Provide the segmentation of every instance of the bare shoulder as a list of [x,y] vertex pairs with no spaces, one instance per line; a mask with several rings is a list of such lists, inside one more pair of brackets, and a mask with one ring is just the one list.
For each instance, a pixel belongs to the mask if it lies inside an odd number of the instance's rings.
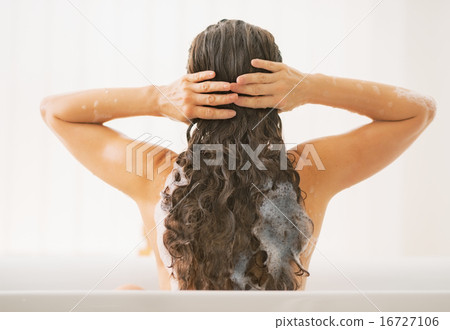
[[324,166],[313,144],[307,143],[303,143],[287,151],[289,159],[300,176],[300,188],[303,193],[306,212],[312,220],[314,225],[314,231],[313,236],[315,240],[319,235],[326,209],[330,200],[330,196],[326,193],[321,185],[321,175],[324,170]]
[[157,203],[160,197],[160,193],[168,176],[172,170],[174,161],[175,162],[179,154],[168,148],[164,148],[160,150],[156,150],[157,147],[149,146],[144,155],[138,156],[139,160],[136,161],[136,167],[132,169],[137,172],[136,175],[140,175],[146,179],[147,184],[142,187],[142,190],[139,195],[141,196],[137,202],[141,208],[153,206]]

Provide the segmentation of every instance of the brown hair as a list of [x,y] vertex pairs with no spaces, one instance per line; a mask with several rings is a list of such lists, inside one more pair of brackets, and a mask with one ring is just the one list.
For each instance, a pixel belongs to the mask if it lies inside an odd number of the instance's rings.
[[[163,204],[170,212],[165,221],[166,230],[163,241],[172,258],[173,275],[178,281],[180,289],[245,289],[294,290],[299,288],[297,276],[310,276],[299,261],[299,251],[303,250],[312,231],[312,222],[304,213],[300,214],[296,208],[294,214],[296,224],[290,225],[288,219],[280,219],[276,213],[262,214],[261,207],[269,196],[273,197],[270,201],[278,208],[286,205],[299,206],[303,201],[299,185],[300,177],[288,160],[287,169],[280,168],[280,153],[286,151],[270,148],[275,144],[283,144],[281,120],[277,112],[269,109],[250,109],[232,104],[220,107],[236,109],[236,116],[227,120],[209,120],[195,119],[187,131],[188,148],[180,154],[176,161],[181,167],[189,183],[177,187],[171,195],[164,195]],[[239,75],[252,72],[267,72],[251,66],[251,59],[258,58],[281,62],[281,55],[272,35],[268,31],[240,20],[221,20],[196,36],[189,50],[187,73],[209,70],[217,72],[214,80],[234,82]],[[202,165],[200,170],[193,169],[193,148],[194,144],[221,144],[223,148],[223,163],[219,165]],[[253,165],[245,169],[244,164],[253,162],[241,144],[247,144],[254,150],[261,144],[267,144],[258,155],[266,170],[262,170]],[[284,194],[282,200],[271,193],[287,181],[293,194]],[[278,241],[270,246],[263,242],[264,231]],[[214,159],[217,155],[211,150],[202,150],[201,157]],[[283,266],[276,269],[269,264],[276,259]],[[229,162],[230,156],[234,157],[235,168]],[[235,150],[230,149],[230,145],[235,145]],[[301,234],[297,225],[301,226]]]

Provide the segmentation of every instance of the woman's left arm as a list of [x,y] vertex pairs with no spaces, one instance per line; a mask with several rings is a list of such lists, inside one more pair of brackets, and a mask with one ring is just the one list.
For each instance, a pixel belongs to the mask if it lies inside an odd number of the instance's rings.
[[[369,177],[389,164],[405,151],[432,121],[436,111],[436,103],[432,98],[403,88],[374,82],[329,76],[321,74],[306,75],[282,63],[259,60],[253,60],[252,65],[271,71],[273,73],[253,73],[238,77],[237,83],[232,84],[232,91],[242,94],[250,94],[254,97],[240,96],[236,104],[247,107],[275,107],[284,112],[304,104],[315,103],[348,110],[373,119],[371,123],[364,125],[344,134],[323,137],[302,143],[290,150],[296,157],[297,168],[300,172],[309,172],[305,177],[310,183],[302,179],[304,184],[315,185],[317,191],[320,186],[322,196],[329,200],[337,193]],[[313,146],[325,169],[320,169],[316,166],[308,166],[299,169],[298,163],[306,145]]]

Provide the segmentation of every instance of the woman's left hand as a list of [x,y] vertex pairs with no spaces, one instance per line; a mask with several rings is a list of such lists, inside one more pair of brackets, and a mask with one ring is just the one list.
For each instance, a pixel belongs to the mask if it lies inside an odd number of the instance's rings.
[[264,69],[272,72],[269,73],[251,73],[242,75],[238,77],[236,83],[231,83],[231,91],[241,94],[251,95],[249,96],[243,96],[239,95],[238,100],[234,102],[236,105],[251,108],[277,108],[280,112],[288,111],[309,102],[308,92],[311,83],[308,75],[304,74],[297,70],[283,63],[257,59],[253,59],[251,63],[253,67]]

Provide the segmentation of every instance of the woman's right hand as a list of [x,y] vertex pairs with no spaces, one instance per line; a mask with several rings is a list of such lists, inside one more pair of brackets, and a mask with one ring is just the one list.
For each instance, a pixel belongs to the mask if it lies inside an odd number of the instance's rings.
[[312,81],[312,75],[307,75],[283,63],[257,59],[253,59],[251,63],[253,67],[264,69],[270,71],[270,73],[251,73],[242,75],[238,77],[236,83],[231,83],[231,91],[241,94],[251,95],[249,96],[239,96],[238,100],[234,103],[239,106],[251,108],[277,108],[280,112],[289,111],[310,101],[309,97]]
[[177,121],[189,123],[192,118],[213,119],[229,119],[236,115],[235,111],[231,109],[219,109],[213,107],[218,105],[233,104],[239,96],[235,93],[223,94],[208,94],[216,92],[229,92],[231,88],[230,82],[210,81],[206,81],[215,77],[215,71],[203,71],[185,75],[171,84],[166,86],[159,86],[159,114]]

